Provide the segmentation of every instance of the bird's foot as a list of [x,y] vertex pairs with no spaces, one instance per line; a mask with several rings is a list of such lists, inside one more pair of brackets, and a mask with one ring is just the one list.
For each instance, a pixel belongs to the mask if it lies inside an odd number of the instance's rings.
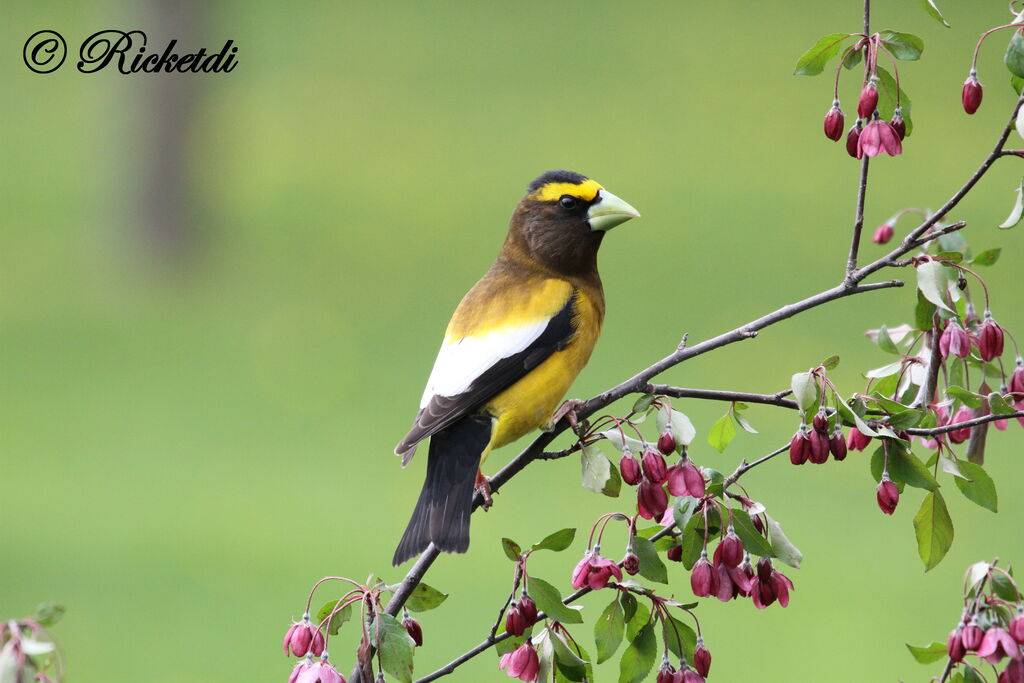
[[568,399],[555,411],[550,420],[541,426],[541,430],[547,432],[553,432],[558,422],[564,417],[574,432],[578,432],[579,425],[576,410],[580,408],[584,405],[584,401],[577,399]]
[[483,501],[482,507],[486,511],[492,506],[493,502],[491,491],[490,482],[488,478],[483,475],[482,471],[478,469],[475,485],[475,490],[481,494]]

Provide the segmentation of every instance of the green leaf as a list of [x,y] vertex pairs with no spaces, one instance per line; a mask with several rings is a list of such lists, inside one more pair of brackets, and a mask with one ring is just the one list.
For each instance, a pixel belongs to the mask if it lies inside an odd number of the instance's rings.
[[733,410],[733,415],[736,421],[740,426],[745,431],[751,434],[757,434],[759,433],[747,420],[738,406]]
[[403,683],[412,683],[413,657],[415,643],[405,628],[396,618],[386,613],[377,613],[376,617],[379,621],[379,627],[370,627],[371,640],[378,649],[382,667],[386,671],[397,677]]
[[983,405],[985,398],[982,396],[958,386],[947,386],[946,394],[960,401],[971,408],[978,408]]
[[[330,622],[327,626],[328,634],[332,636],[337,635],[341,626],[351,619],[352,611],[352,606],[350,605],[341,610],[332,617]],[[334,600],[326,603],[318,610],[316,617],[316,624],[322,623],[331,613],[342,600]]]
[[963,673],[963,683],[985,683],[985,680],[976,669],[970,666],[965,666]]
[[993,590],[998,597],[1006,601],[1016,603],[1019,598],[1012,582],[1006,576],[999,572],[993,572],[990,579]]
[[595,623],[594,629],[595,641],[597,649],[597,664],[605,662],[614,655],[621,643],[624,635],[625,622],[623,610],[616,596],[604,610]]
[[714,423],[708,435],[708,443],[719,452],[723,452],[730,442],[734,439],[736,432],[734,424],[730,414],[727,412]]
[[665,584],[668,582],[667,570],[652,542],[645,538],[637,536],[632,539],[633,549],[639,559],[639,571],[640,575],[650,580]]
[[923,410],[911,409],[913,410],[906,410],[895,413],[889,416],[888,421],[891,428],[899,430],[915,427],[920,423],[927,413]]
[[895,112],[895,107],[899,104],[903,118],[906,124],[906,137],[911,136],[913,129],[913,124],[911,114],[912,104],[910,99],[902,88],[898,88],[892,75],[885,69],[877,66],[879,100],[877,108],[883,119],[891,119]]
[[[525,634],[521,636],[511,636],[497,642],[494,647],[496,653],[499,657],[514,651],[524,644],[529,636]],[[501,632],[504,632],[504,625],[501,625]]]
[[602,493],[606,484],[611,476],[609,461],[600,448],[593,444],[589,444],[583,447],[581,454],[582,478],[582,487],[596,493]]
[[696,431],[690,419],[684,414],[678,411],[665,408],[658,411],[656,418],[656,426],[659,434],[669,428],[676,442],[678,450],[685,446],[690,445],[695,437]]
[[736,533],[740,538],[746,551],[754,555],[765,557],[775,557],[775,553],[771,545],[757,530],[746,511],[737,508],[733,510],[733,526]]
[[549,535],[537,543],[533,544],[532,549],[535,550],[545,549],[559,552],[568,548],[572,543],[575,537],[576,532],[576,528],[564,528]]
[[933,18],[948,28],[951,26],[944,18],[933,0],[919,0],[919,3],[924,10]]
[[851,70],[857,66],[861,62],[863,50],[852,50],[846,54],[842,63],[844,68]]
[[840,401],[836,406],[840,416],[845,421],[856,426],[862,433],[868,436],[877,436],[877,432],[866,424],[861,417],[844,402]]
[[767,528],[772,549],[778,560],[794,568],[799,569],[802,561],[802,552],[793,545],[791,541],[787,538],[778,522],[770,516],[766,515],[767,519]]
[[936,258],[945,261],[955,263],[961,263],[964,259],[964,254],[958,251],[941,251],[935,255]]
[[1001,248],[994,248],[982,252],[973,258],[971,262],[973,265],[986,266],[994,265],[998,260],[1001,253]]
[[896,355],[901,355],[900,351],[892,340],[890,336],[886,325],[882,325],[879,329],[877,334],[876,343],[881,350]]
[[909,61],[918,60],[922,53],[924,48],[922,39],[915,35],[887,30],[880,33],[881,40],[890,53],[897,59]]
[[634,404],[632,411],[633,413],[638,414],[646,412],[653,402],[656,397],[652,394],[645,394],[638,399]]
[[993,512],[997,512],[998,503],[996,490],[994,482],[981,466],[972,462],[962,461],[958,463],[961,471],[968,479],[955,478],[954,481],[957,487],[963,494],[967,498],[980,506]]
[[901,482],[914,487],[934,491],[940,486],[932,474],[914,454],[905,450],[898,445],[890,442],[888,447],[889,457],[889,474],[894,481]]
[[653,666],[656,654],[656,639],[652,624],[648,623],[636,634],[623,654],[620,663],[620,670],[619,683],[639,683],[646,678]]
[[927,571],[935,567],[943,558],[952,544],[954,533],[953,525],[944,500],[939,490],[933,490],[926,495],[918,512],[915,516],[913,522],[918,544],[918,551]]
[[1007,415],[1016,412],[1013,406],[1010,405],[1002,395],[997,392],[992,392],[987,397],[988,402],[993,415]]
[[521,547],[514,541],[508,538],[502,538],[501,541],[503,550],[508,558],[513,561],[518,561],[519,558],[522,552]]
[[425,612],[436,608],[446,600],[448,595],[424,583],[419,583],[409,596],[405,606],[410,610],[416,612]]
[[997,227],[1001,229],[1007,229],[1012,228],[1019,224],[1024,214],[1024,178],[1022,178],[1021,185],[1014,190],[1016,194],[1016,198],[1011,212],[1005,221]]
[[956,313],[947,303],[949,286],[950,282],[945,267],[939,261],[929,261],[917,266],[917,283],[919,291],[923,294],[926,299],[938,307],[951,313]]
[[809,372],[802,372],[793,375],[791,381],[791,388],[793,393],[793,397],[801,411],[805,411],[814,405],[818,398],[818,389],[814,376]]
[[1011,87],[1015,93],[1019,96],[1024,90],[1024,78],[1019,77],[1015,75],[1011,74],[1010,81]]
[[567,643],[562,634],[549,631],[549,637],[553,646],[555,663],[558,670],[566,680],[578,683],[589,680],[592,676],[592,672],[588,671],[590,667],[589,662],[574,651],[572,647]]
[[1011,74],[1019,77],[1024,78],[1024,37],[1019,30],[1014,30],[1013,34],[1009,42],[1004,58],[1004,63]]
[[639,604],[635,598],[630,594],[623,591],[619,597],[620,603],[623,609],[624,620],[626,624],[630,624],[636,616]]
[[933,316],[937,307],[925,298],[919,289],[917,292],[917,303],[915,309],[915,326],[917,330],[927,331],[932,329],[933,323]]
[[604,487],[601,492],[604,495],[610,497],[618,497],[621,491],[622,481],[620,473],[617,466],[613,464],[610,464],[610,475]]
[[840,355],[832,355],[823,361],[820,365],[826,369],[826,370],[830,370],[835,368],[839,365],[840,361]]
[[531,575],[528,581],[528,588],[530,596],[534,599],[540,609],[550,617],[564,623],[582,623],[583,619],[579,611],[568,607],[562,603],[562,597],[557,588],[543,580]]
[[906,643],[906,645],[912,656],[921,664],[929,664],[940,660],[946,658],[947,654],[947,648],[944,643],[934,642],[927,646],[914,646]]
[[689,522],[693,515],[696,508],[700,501],[690,496],[684,496],[676,499],[673,508],[673,517],[676,527],[681,531],[687,528]]
[[631,608],[627,608],[625,601],[623,602],[624,614],[626,621],[626,639],[632,641],[643,627],[650,621],[650,611],[645,603],[635,601]]
[[61,620],[66,612],[66,607],[57,603],[47,602],[37,606],[36,610],[35,621],[40,625],[46,628],[51,628]]
[[816,75],[821,73],[826,65],[839,51],[845,41],[851,37],[848,33],[835,33],[824,36],[820,39],[798,59],[794,75]]
[[688,661],[693,662],[693,654],[696,644],[696,634],[691,627],[671,614],[667,614],[668,618],[663,624],[663,638],[666,646],[678,657],[684,658]]

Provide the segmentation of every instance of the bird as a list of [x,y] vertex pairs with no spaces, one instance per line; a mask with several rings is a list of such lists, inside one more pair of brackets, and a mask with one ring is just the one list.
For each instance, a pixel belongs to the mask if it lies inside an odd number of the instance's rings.
[[411,429],[394,450],[408,466],[420,441],[430,438],[425,481],[409,522],[392,558],[395,567],[422,553],[431,543],[444,552],[465,553],[469,546],[470,515],[475,491],[479,488],[489,506],[489,483],[480,468],[490,451],[506,445],[537,428],[551,428],[563,414],[578,406],[570,401],[555,409],[591,356],[603,322],[606,304],[597,265],[597,252],[608,230],[640,215],[637,210],[592,179],[573,171],[551,170],[533,180],[511,216],[507,235],[495,262],[457,305],[432,369]]

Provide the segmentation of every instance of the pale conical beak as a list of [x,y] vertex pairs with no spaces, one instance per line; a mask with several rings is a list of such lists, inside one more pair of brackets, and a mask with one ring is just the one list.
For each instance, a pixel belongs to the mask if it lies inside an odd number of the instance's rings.
[[588,212],[588,220],[592,230],[597,231],[606,231],[632,218],[639,217],[639,212],[628,203],[603,188],[598,193],[597,201],[592,204]]

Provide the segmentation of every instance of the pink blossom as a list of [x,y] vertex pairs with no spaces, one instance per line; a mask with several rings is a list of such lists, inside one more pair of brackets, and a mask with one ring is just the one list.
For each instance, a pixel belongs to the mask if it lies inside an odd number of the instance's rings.
[[865,126],[858,139],[858,158],[865,155],[871,157],[880,155],[883,151],[891,156],[899,155],[902,151],[902,144],[898,134],[891,124],[881,119],[875,119]]
[[502,656],[499,663],[499,669],[505,670],[508,676],[527,682],[536,681],[539,669],[539,658],[531,642],[528,641],[517,649]]
[[593,590],[598,590],[605,587],[612,576],[621,582],[622,574],[620,567],[612,560],[602,557],[594,551],[588,551],[575,568],[572,578],[572,586],[577,589],[587,586]]

